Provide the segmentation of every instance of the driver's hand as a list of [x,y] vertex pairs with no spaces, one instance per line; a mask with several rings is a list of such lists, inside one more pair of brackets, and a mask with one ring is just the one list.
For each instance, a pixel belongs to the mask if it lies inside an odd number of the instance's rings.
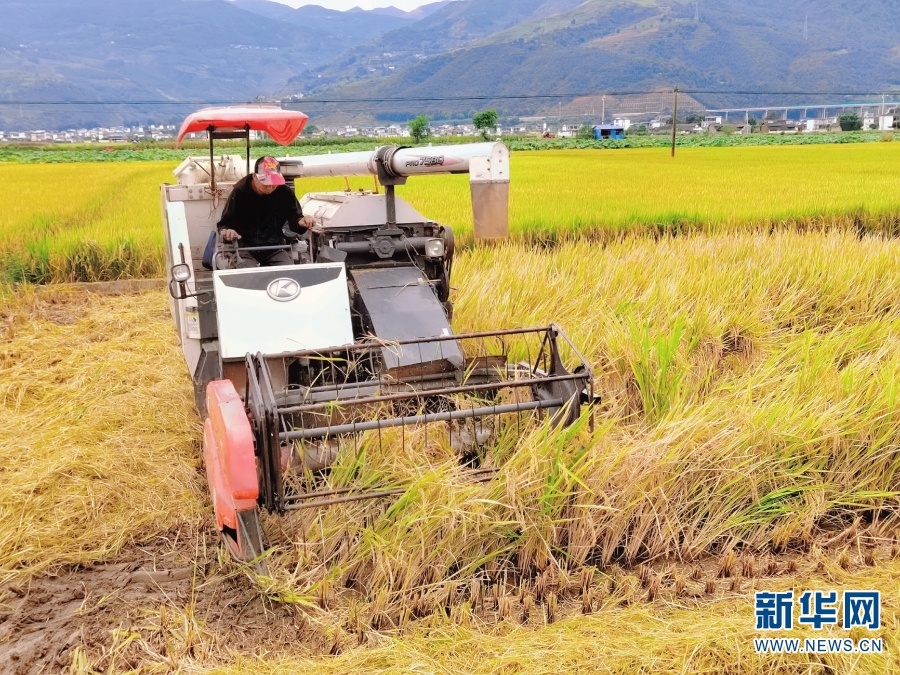
[[304,215],[300,220],[300,224],[307,229],[313,228],[316,224],[315,218],[309,215]]
[[230,242],[241,238],[239,234],[235,230],[226,228],[226,229],[221,230],[220,234],[221,234],[223,241]]

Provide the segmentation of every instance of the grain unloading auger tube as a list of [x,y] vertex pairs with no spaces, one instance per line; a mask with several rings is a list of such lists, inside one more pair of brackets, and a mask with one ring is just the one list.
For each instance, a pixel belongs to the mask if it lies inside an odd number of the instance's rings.
[[474,233],[477,239],[501,239],[508,236],[508,208],[510,173],[508,148],[501,142],[410,148],[394,146],[383,146],[377,150],[312,156],[279,158],[283,173],[288,179],[307,177],[375,175],[386,190],[386,223],[395,222],[394,203],[394,186],[405,184],[408,177],[444,174],[469,174]]
[[[579,417],[581,405],[593,402],[592,377],[587,363],[557,325],[456,335],[452,329],[451,273],[454,250],[452,229],[428,219],[394,193],[411,176],[469,172],[476,239],[503,238],[508,230],[509,154],[502,142],[420,148],[386,146],[370,152],[280,158],[281,170],[290,183],[307,176],[374,175],[384,190],[312,193],[300,199],[304,214],[313,216],[317,226],[290,247],[295,264],[241,269],[205,269],[199,262],[235,182],[250,169],[250,130],[286,131],[276,139],[285,144],[302,128],[307,116],[268,108],[203,110],[189,118],[182,130],[206,129],[210,136],[210,158],[188,158],[175,171],[179,184],[162,186],[161,193],[172,311],[204,424],[204,456],[218,527],[233,557],[263,567],[264,536],[259,519],[260,510],[283,515],[296,510],[399,495],[409,487],[402,484],[368,485],[331,481],[342,459],[365,456],[359,450],[374,442],[386,453],[415,434],[444,434],[449,448],[473,480],[489,480],[494,472],[480,463],[493,440],[536,417],[567,425]],[[247,139],[246,161],[233,157],[214,160],[212,140],[240,135]]]

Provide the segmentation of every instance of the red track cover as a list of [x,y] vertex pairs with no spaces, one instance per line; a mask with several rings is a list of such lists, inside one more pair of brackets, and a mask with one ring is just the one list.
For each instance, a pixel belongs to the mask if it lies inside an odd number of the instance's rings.
[[308,120],[308,116],[302,112],[282,109],[274,106],[231,106],[205,108],[189,115],[181,125],[176,141],[176,146],[187,133],[206,131],[212,125],[217,131],[230,129],[241,130],[248,124],[250,129],[266,132],[273,140],[282,145],[290,144],[302,131]]
[[207,384],[207,396],[209,416],[204,423],[204,438],[203,449],[209,483],[219,529],[225,526],[237,530],[237,512],[256,508],[258,494],[257,471],[252,430],[241,400],[230,380],[217,380]]

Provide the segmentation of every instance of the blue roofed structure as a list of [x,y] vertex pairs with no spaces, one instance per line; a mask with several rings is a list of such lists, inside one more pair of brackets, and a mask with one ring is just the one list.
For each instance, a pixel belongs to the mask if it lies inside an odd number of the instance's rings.
[[594,138],[598,140],[615,139],[621,140],[625,138],[625,127],[618,125],[593,125]]

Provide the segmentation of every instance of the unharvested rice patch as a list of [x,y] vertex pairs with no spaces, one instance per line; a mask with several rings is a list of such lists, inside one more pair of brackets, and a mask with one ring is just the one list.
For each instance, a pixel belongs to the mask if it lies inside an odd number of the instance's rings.
[[[779,228],[823,233],[839,227],[894,236],[900,229],[896,186],[900,177],[897,142],[779,147],[683,148],[674,161],[667,152],[655,147],[618,152],[606,150],[554,150],[512,153],[511,164],[510,234],[517,240],[549,245],[591,237],[600,246],[630,236],[652,238],[693,233],[764,232]],[[110,163],[43,165],[0,164],[0,271],[0,282],[91,281],[160,276],[163,272],[163,239],[159,221],[158,186],[173,181],[171,162],[116,164],[115,180],[110,180]],[[412,180],[397,193],[427,217],[454,228],[458,249],[473,244],[473,225],[467,176],[462,175]],[[298,179],[296,193],[346,189],[342,178]],[[371,190],[374,184],[369,176],[352,179],[350,188]]]

